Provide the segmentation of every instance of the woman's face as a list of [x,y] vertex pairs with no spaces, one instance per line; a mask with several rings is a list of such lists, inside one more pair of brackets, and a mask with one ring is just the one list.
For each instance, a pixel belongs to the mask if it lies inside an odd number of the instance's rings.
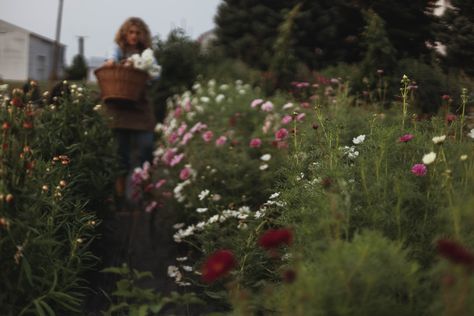
[[130,46],[137,46],[138,42],[139,42],[140,32],[139,28],[137,26],[133,25],[127,30],[126,36],[127,44]]

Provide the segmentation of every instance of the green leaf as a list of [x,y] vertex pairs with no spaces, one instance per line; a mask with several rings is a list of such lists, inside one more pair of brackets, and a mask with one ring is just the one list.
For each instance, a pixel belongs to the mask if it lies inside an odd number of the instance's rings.
[[26,257],[23,257],[22,264],[22,270],[24,271],[26,278],[31,286],[33,286],[33,282],[32,275],[31,267]]
[[53,316],[55,316],[56,315],[52,308],[44,301],[41,301],[39,302],[42,307],[48,312],[48,315]]
[[36,299],[35,301],[34,299],[33,304],[35,305],[36,311],[39,316],[46,316],[45,312],[41,306]]
[[148,314],[148,305],[141,305],[138,310],[138,316],[147,316]]

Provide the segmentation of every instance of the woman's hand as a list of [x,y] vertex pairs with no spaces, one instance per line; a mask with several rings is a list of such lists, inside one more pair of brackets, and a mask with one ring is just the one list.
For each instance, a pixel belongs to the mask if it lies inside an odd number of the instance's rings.
[[123,65],[126,67],[131,67],[133,66],[133,62],[131,60],[127,60],[123,62]]
[[106,60],[103,66],[106,67],[110,67],[114,65],[115,63],[116,62],[112,59],[108,59],[110,60]]

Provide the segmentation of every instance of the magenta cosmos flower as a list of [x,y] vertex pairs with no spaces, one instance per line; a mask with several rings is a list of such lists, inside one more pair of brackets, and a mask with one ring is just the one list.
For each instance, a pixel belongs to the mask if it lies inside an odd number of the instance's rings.
[[225,136],[220,136],[216,141],[216,143],[215,141],[216,146],[223,146],[227,141],[227,137]]
[[419,176],[425,176],[427,172],[427,167],[423,164],[415,164],[411,169],[411,171],[414,175]]
[[262,142],[260,138],[254,138],[250,141],[249,146],[252,148],[259,148],[261,146]]
[[277,141],[281,141],[287,138],[288,134],[288,130],[284,128],[280,128],[275,134],[275,138]]
[[401,142],[407,142],[413,139],[414,137],[414,135],[410,134],[406,134],[402,136],[401,136],[398,141]]
[[206,142],[210,142],[212,139],[214,135],[212,131],[206,131],[202,136],[203,140]]

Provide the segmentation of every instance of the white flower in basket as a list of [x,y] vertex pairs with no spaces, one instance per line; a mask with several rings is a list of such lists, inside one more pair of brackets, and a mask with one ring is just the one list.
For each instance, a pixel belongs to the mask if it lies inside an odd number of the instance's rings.
[[136,68],[145,71],[153,78],[159,77],[161,73],[161,66],[157,64],[154,58],[154,54],[152,49],[148,48],[143,51],[141,55],[139,54],[134,54],[127,59],[132,62],[135,69]]

